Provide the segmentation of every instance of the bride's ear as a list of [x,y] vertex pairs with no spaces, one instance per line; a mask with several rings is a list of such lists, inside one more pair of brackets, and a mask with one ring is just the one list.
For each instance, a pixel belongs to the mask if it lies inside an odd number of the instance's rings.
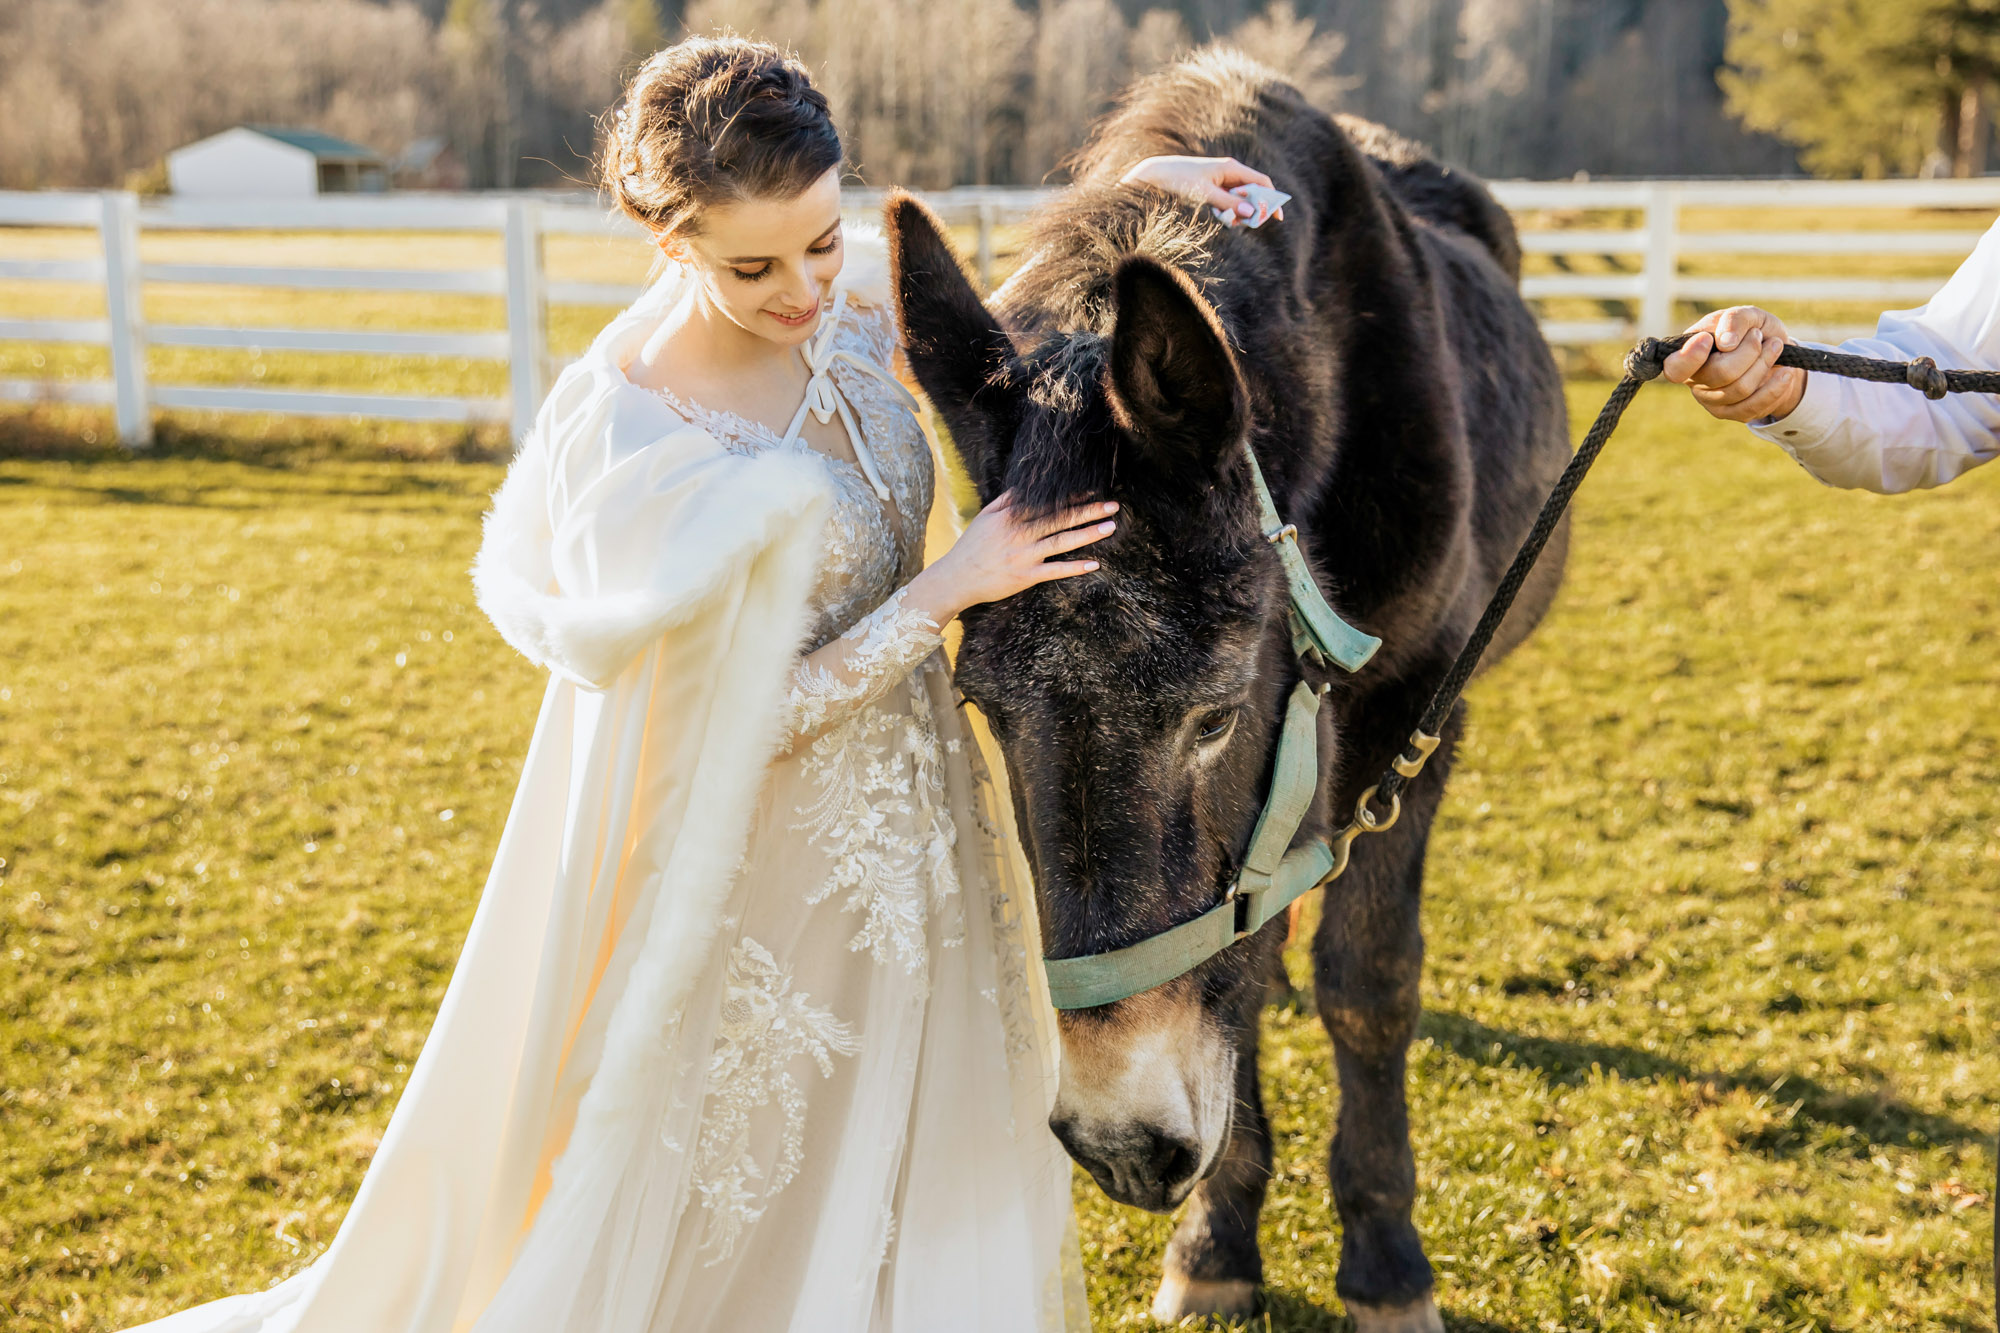
[[690,258],[685,238],[676,232],[656,232],[651,233],[650,242],[652,246],[665,260],[673,263],[686,264]]
[[885,204],[893,292],[909,367],[950,431],[962,459],[985,500],[997,492],[1012,441],[1018,395],[1006,375],[1016,349],[979,298],[934,213],[914,196],[895,190]]

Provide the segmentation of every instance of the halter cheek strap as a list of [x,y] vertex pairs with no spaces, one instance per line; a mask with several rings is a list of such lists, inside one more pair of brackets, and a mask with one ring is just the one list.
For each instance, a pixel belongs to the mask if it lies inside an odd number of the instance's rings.
[[867,373],[888,386],[914,416],[920,415],[920,405],[893,375],[872,362],[835,346],[840,318],[845,308],[846,290],[836,289],[832,304],[813,337],[798,350],[809,374],[804,397],[782,439],[789,446],[799,435],[809,411],[823,426],[838,415],[863,473],[880,500],[888,504],[893,500],[844,397],[840,394],[830,372],[836,360]]
[[[1317,835],[1294,847],[1298,831],[1315,798],[1321,776],[1317,719],[1325,689],[1300,680],[1290,693],[1267,793],[1236,881],[1217,905],[1196,917],[1120,949],[1044,961],[1052,1005],[1061,1010],[1106,1005],[1173,980],[1264,925],[1295,900],[1343,873],[1352,844],[1362,833],[1386,831],[1401,810],[1398,802],[1385,819],[1375,816],[1364,793],[1353,823],[1332,838]],[[1264,536],[1276,549],[1286,579],[1294,650],[1300,660],[1356,672],[1370,660],[1382,642],[1345,621],[1328,605],[1298,545],[1296,529],[1282,520],[1258,460],[1245,441]],[[1424,758],[1439,742],[1425,735],[1417,744]],[[1413,777],[1423,760],[1419,758],[1407,774]]]

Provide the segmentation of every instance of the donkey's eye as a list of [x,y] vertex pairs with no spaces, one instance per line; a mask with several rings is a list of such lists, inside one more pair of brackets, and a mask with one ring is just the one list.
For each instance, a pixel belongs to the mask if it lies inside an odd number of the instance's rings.
[[1236,709],[1215,709],[1202,718],[1196,738],[1199,744],[1212,744],[1227,736],[1234,727],[1238,714]]

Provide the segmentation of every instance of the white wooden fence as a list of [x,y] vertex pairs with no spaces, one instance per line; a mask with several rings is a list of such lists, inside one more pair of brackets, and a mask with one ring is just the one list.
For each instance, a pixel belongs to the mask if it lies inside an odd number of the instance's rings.
[[[1700,277],[1682,273],[1683,257],[1705,255],[1829,256],[1941,256],[1959,260],[1971,252],[2000,206],[2000,179],[1862,182],[1783,180],[1736,180],[1649,182],[1495,182],[1493,188],[1501,203],[1517,214],[1638,209],[1642,225],[1620,230],[1524,229],[1521,237],[1525,253],[1638,256],[1638,271],[1600,274],[1534,274],[1524,277],[1520,290],[1529,299],[1574,298],[1623,301],[1634,313],[1632,318],[1591,321],[1543,320],[1544,335],[1555,345],[1626,341],[1676,332],[1676,303],[1781,305],[1790,302],[1842,302],[1891,310],[1925,303],[1942,283],[1942,278],[1859,278],[1838,275]],[[1683,230],[1683,210],[1693,208],[1755,210],[1767,216],[1830,210],[1964,209],[1986,214],[1966,229],[1888,231],[1879,229]],[[1815,324],[1787,321],[1795,336],[1817,341],[1839,341],[1873,330],[1873,320],[1858,324]]]
[[[0,279],[103,284],[105,319],[0,319],[0,340],[107,346],[112,376],[102,382],[0,377],[0,400],[111,404],[120,440],[136,446],[150,441],[152,408],[337,415],[425,421],[510,421],[516,437],[526,431],[550,379],[545,313],[551,304],[619,306],[638,294],[636,286],[553,280],[543,271],[542,238],[555,233],[640,237],[637,228],[583,199],[513,195],[396,195],[300,200],[142,200],[129,192],[0,192],[0,226],[88,227],[101,237],[101,257],[86,260],[0,259]],[[1728,303],[1846,302],[1886,309],[1921,304],[1941,280],[1842,276],[1700,277],[1681,272],[1686,255],[1883,255],[1960,257],[1971,250],[1985,226],[1923,231],[1837,230],[1688,231],[1681,226],[1684,208],[1758,209],[1761,217],[1825,209],[2000,209],[2000,180],[1913,182],[1708,181],[1700,182],[1498,182],[1493,186],[1502,203],[1527,218],[1610,210],[1636,211],[1641,225],[1613,230],[1544,225],[1523,230],[1523,247],[1531,254],[1635,257],[1609,273],[1532,273],[1521,285],[1529,299],[1616,302],[1627,314],[1596,319],[1544,319],[1543,330],[1553,344],[1614,343],[1674,331],[1677,302]],[[505,298],[506,332],[434,333],[147,324],[140,297],[145,282],[274,288],[479,294]],[[510,393],[495,399],[151,383],[145,370],[148,345],[401,355],[437,354],[507,362]],[[282,267],[142,262],[141,229],[498,232],[503,238],[503,268],[447,270]],[[989,284],[995,266],[995,231],[1047,199],[1049,190],[960,189],[927,197],[947,220],[975,226],[977,271]],[[1835,341],[1871,325],[1802,327],[1800,335]],[[856,215],[877,213],[880,194],[854,191],[846,202]]]

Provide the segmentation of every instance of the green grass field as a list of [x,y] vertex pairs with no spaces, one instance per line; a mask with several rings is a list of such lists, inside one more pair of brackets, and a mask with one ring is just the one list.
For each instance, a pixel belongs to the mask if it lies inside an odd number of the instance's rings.
[[[1432,845],[1425,1018],[1410,1076],[1425,1232],[1452,1327],[1488,1330],[1990,1329],[1993,1144],[2000,1090],[2000,470],[1931,495],[1887,499],[1826,491],[1777,454],[1652,388],[1583,493],[1569,587],[1541,635],[1473,689],[1474,730]],[[0,416],[17,458],[0,459],[0,995],[0,1307],[6,1328],[108,1330],[296,1271],[329,1242],[418,1051],[469,921],[534,717],[542,677],[505,648],[473,604],[466,573],[494,463],[407,460],[409,428],[287,427],[256,442],[179,424],[144,461],[73,443],[92,412]],[[1345,1328],[1332,1285],[1338,1247],[1323,1159],[1332,1098],[1326,1040],[1309,1013],[1272,1012],[1264,1069],[1281,1142],[1265,1233],[1272,1332]],[[1078,1195],[1098,1327],[1140,1329],[1170,1222],[1110,1205],[1086,1187]],[[1578,384],[1572,399],[1587,416],[1604,386]]]

